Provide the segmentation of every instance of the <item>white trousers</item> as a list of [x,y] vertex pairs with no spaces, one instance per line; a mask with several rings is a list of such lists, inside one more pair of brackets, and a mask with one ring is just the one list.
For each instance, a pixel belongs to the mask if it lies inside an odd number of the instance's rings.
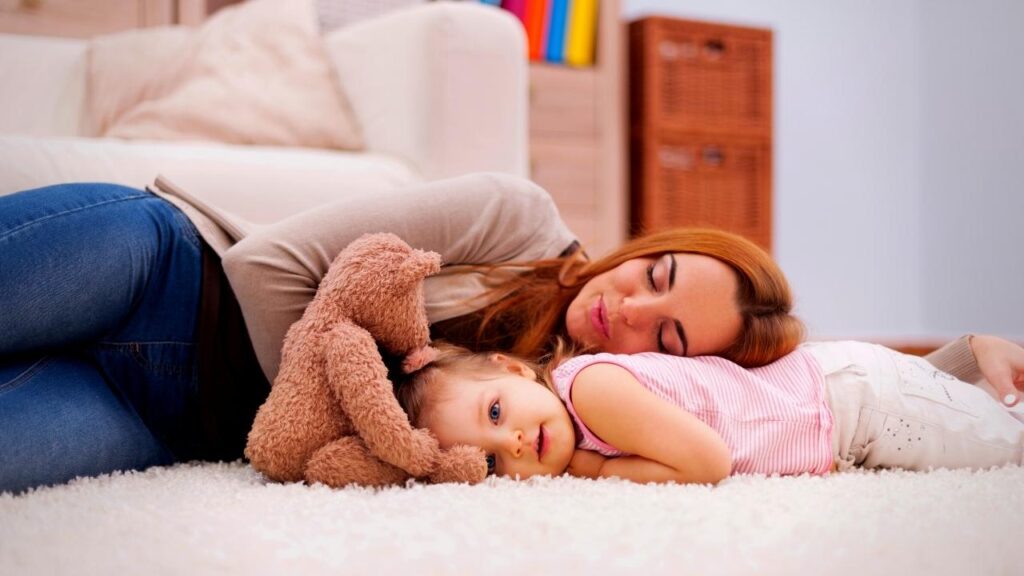
[[858,342],[819,342],[804,345],[818,361],[824,373],[826,397],[833,415],[833,453],[839,471],[855,466],[870,468],[900,468],[910,470],[926,470],[930,468],[984,468],[1011,463],[1024,464],[1024,416],[1010,411],[981,388],[959,380],[939,370],[921,358],[900,353],[881,346]]

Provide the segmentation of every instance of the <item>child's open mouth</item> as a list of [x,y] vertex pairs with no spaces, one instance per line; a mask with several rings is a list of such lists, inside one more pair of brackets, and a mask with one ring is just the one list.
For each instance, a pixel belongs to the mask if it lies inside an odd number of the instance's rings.
[[543,426],[541,426],[538,431],[536,451],[538,456],[538,461],[542,458],[546,451],[547,446],[546,437],[545,431]]

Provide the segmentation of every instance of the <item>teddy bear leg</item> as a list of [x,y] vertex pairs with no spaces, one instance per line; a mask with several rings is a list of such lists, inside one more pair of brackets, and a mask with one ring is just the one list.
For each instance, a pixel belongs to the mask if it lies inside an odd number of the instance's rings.
[[319,482],[332,487],[341,487],[353,484],[364,486],[386,486],[404,483],[410,476],[403,470],[382,461],[373,456],[362,441],[356,437],[350,436],[333,441],[317,450],[306,465],[305,480],[309,483]]

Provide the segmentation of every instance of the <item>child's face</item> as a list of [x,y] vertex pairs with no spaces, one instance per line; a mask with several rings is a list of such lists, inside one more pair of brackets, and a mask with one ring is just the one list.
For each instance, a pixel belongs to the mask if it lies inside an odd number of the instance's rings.
[[[511,364],[507,374],[491,379],[474,378],[473,382],[456,381],[460,376],[453,376],[442,396],[425,416],[424,424],[435,433],[443,449],[459,444],[479,447],[487,453],[489,470],[497,475],[525,478],[536,475],[561,475],[566,469],[575,449],[575,433],[568,412],[557,396],[534,379],[531,369],[523,367],[525,372]],[[497,354],[498,361],[516,363]]]

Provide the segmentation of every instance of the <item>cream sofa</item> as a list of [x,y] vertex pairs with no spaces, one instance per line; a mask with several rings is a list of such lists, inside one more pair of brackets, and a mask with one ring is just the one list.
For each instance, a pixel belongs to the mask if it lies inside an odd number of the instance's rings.
[[108,181],[143,188],[161,173],[186,190],[255,224],[268,223],[355,190],[361,193],[475,171],[495,171],[527,176],[527,71],[525,40],[521,25],[506,12],[471,3],[432,3],[352,25],[325,35],[328,52],[361,128],[366,148],[360,152],[182,142],[130,141],[97,137],[89,132],[83,116],[86,87],[86,41],[0,34],[0,194],[56,183],[76,181]]

